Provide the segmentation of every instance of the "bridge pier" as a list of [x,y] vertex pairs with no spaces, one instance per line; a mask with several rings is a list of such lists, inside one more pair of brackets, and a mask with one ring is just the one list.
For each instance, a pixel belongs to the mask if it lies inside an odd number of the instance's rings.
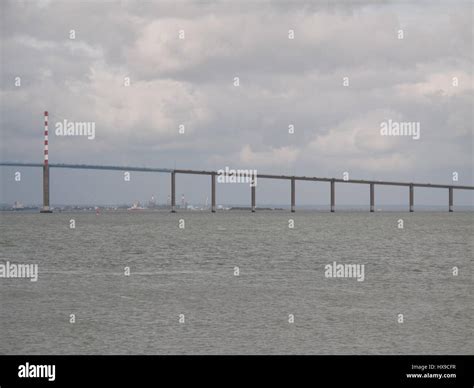
[[175,174],[177,174],[173,171],[171,174],[171,212],[174,213],[176,212],[176,208],[175,187]]
[[295,177],[291,178],[291,212],[295,212]]
[[335,182],[334,178],[331,182],[330,191],[331,197],[330,202],[331,200],[330,210],[331,212],[335,212]]
[[254,184],[252,184],[251,187],[251,211],[254,212],[255,212],[256,208],[256,188]]
[[50,187],[49,180],[50,182],[49,175],[49,166],[50,165],[46,164],[43,167],[43,206],[41,210],[40,209],[40,213],[52,213],[52,211],[50,208],[50,204],[49,185]]
[[410,184],[409,189],[409,212],[414,212],[414,188],[413,184]]
[[211,212],[214,213],[216,212],[216,173],[214,172],[212,172],[211,177]]
[[449,212],[453,212],[453,187],[449,187]]
[[374,212],[375,204],[375,196],[374,187],[374,183],[370,183],[370,212]]
[[50,201],[49,188],[50,184],[49,173],[49,150],[48,127],[48,113],[46,110],[44,113],[44,153],[43,176],[43,206],[40,212],[43,213],[52,213],[52,210],[50,208]]

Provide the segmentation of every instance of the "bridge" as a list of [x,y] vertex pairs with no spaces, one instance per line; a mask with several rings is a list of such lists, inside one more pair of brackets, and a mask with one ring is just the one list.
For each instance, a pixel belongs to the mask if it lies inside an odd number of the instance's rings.
[[[68,169],[95,170],[123,171],[126,172],[144,172],[167,173],[171,175],[171,211],[176,213],[176,174],[183,174],[206,175],[211,177],[211,211],[216,212],[216,177],[220,174],[216,171],[177,169],[144,167],[130,166],[100,165],[73,164],[51,163],[32,163],[10,162],[0,162],[0,166],[13,167],[30,167],[43,168],[43,207],[42,212],[47,213],[51,212],[49,205],[49,168]],[[409,197],[409,211],[414,212],[414,187],[448,189],[448,211],[453,213],[453,190],[474,190],[474,186],[423,183],[369,180],[328,178],[324,177],[279,175],[269,174],[261,174],[257,173],[254,178],[259,179],[271,179],[286,180],[290,181],[291,193],[291,212],[295,212],[296,208],[296,181],[303,181],[326,182],[330,183],[330,208],[331,212],[335,212],[335,183],[348,184],[365,184],[369,186],[370,208],[370,212],[375,212],[375,186],[379,185],[408,187]],[[251,211],[256,212],[256,186],[251,184]],[[223,172],[225,176],[231,176],[231,174]]]
[[[171,212],[176,212],[176,174],[188,174],[207,175],[211,177],[211,211],[216,212],[216,175],[232,176],[229,172],[220,173],[213,171],[159,168],[124,166],[97,165],[49,163],[48,115],[48,111],[44,111],[44,158],[43,163],[34,163],[0,162],[0,166],[21,167],[41,167],[43,170],[43,206],[41,210],[42,213],[51,213],[49,197],[49,189],[50,183],[49,172],[49,168],[59,168],[97,170],[126,171],[168,173],[171,175]],[[255,184],[251,184],[251,212],[256,211],[256,183],[258,179],[272,179],[289,180],[291,187],[291,212],[295,212],[296,208],[296,181],[305,181],[326,182],[330,183],[330,208],[331,212],[335,212],[335,183],[354,184],[366,184],[369,186],[370,199],[370,212],[374,212],[375,208],[375,185],[403,186],[408,187],[409,199],[409,211],[414,212],[414,187],[448,189],[448,211],[453,213],[453,190],[474,190],[474,186],[421,183],[366,180],[329,178],[319,177],[297,176],[262,174],[254,173],[251,179]]]

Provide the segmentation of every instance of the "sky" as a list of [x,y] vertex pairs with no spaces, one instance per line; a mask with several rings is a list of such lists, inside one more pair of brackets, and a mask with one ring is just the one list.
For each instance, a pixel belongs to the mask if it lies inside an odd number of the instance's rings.
[[[352,179],[366,179],[473,185],[473,3],[468,1],[388,2],[175,1],[171,2],[105,1],[1,1],[1,114],[0,161],[39,162],[43,159],[43,111],[49,111],[49,163],[100,164],[217,170],[227,167],[268,173],[342,178],[345,172]],[[170,190],[168,174],[132,173],[131,180],[126,182],[121,172],[62,170],[51,169],[51,204],[93,203],[106,204],[144,202],[154,195],[160,203],[165,202]],[[41,169],[0,167],[0,203],[41,203]],[[177,176],[178,203],[183,193],[189,203],[203,203],[210,194],[209,177]],[[257,190],[257,204],[289,204],[289,181],[260,181]],[[327,204],[330,200],[328,183],[296,183],[297,204]],[[247,184],[218,184],[218,203],[249,204],[250,190]],[[337,184],[337,204],[368,204],[368,186]],[[95,136],[60,136],[55,130],[65,120],[74,123],[89,122],[95,125]],[[407,204],[408,188],[376,188],[376,203]],[[416,189],[415,202],[421,204],[447,204],[447,190]],[[382,136],[381,124],[391,122],[419,129],[419,136]],[[473,204],[473,191],[455,191],[456,204]],[[21,182],[13,179],[16,171],[21,172]]]

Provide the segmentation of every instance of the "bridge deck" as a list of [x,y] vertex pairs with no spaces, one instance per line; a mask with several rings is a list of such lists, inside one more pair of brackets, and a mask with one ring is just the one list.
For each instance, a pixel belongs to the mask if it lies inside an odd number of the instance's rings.
[[[348,179],[348,180],[333,178],[298,176],[280,175],[264,174],[257,174],[257,179],[281,179],[307,181],[333,182],[342,183],[365,184],[399,186],[434,188],[474,190],[474,186],[461,185],[439,184],[408,182],[384,181],[370,180]],[[189,174],[208,175],[217,174],[216,171],[195,170],[181,169],[155,168],[146,167],[126,166],[89,165],[81,164],[66,164],[50,163],[48,167],[53,168],[88,169],[93,170],[127,171],[173,173],[179,174]],[[0,166],[23,167],[43,167],[43,163],[28,163],[6,162],[0,162]]]

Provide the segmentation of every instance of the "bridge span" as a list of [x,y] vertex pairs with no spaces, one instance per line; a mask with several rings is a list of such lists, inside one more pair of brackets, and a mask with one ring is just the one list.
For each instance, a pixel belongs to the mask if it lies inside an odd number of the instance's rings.
[[[454,190],[474,190],[474,186],[442,184],[390,181],[350,179],[344,179],[320,177],[266,174],[261,174],[257,173],[254,177],[255,180],[262,179],[270,179],[289,180],[291,189],[291,212],[295,212],[296,208],[296,181],[303,181],[326,182],[330,183],[330,205],[331,213],[335,211],[335,183],[354,184],[367,184],[369,187],[370,213],[375,211],[375,185],[401,186],[408,188],[409,200],[409,211],[414,212],[414,187],[447,189],[448,193],[448,211],[453,213],[453,209]],[[0,166],[21,167],[39,167],[43,168],[43,207],[42,212],[46,213],[51,212],[49,205],[49,168],[57,168],[91,170],[97,170],[146,172],[167,173],[171,175],[171,211],[176,213],[176,174],[207,175],[211,177],[211,211],[216,212],[216,177],[220,174],[216,171],[180,169],[160,168],[129,166],[100,165],[45,163],[0,162]],[[251,185],[251,211],[256,212],[256,185]],[[231,176],[233,175],[223,171],[223,175]]]

